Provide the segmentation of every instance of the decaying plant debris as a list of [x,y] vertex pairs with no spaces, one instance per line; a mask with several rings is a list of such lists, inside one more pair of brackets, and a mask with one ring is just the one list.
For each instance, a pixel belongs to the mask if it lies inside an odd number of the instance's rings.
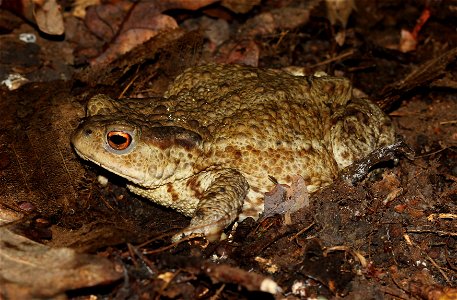
[[[457,299],[457,103],[456,90],[457,40],[456,1],[323,1],[175,0],[170,1],[93,1],[86,8],[86,1],[24,1],[21,8],[0,3],[0,123],[0,222],[0,298],[111,299],[247,299],[258,297],[274,299],[340,298],[349,299]],[[403,154],[395,152],[396,161],[376,161],[382,170],[351,183],[343,177],[310,197],[300,189],[300,178],[294,187],[279,187],[267,195],[268,211],[258,222],[248,219],[227,230],[227,240],[210,243],[201,238],[187,238],[174,245],[169,238],[189,222],[180,214],[156,206],[127,192],[123,181],[77,159],[69,143],[69,136],[83,116],[83,107],[89,97],[102,92],[115,97],[161,96],[170,81],[187,67],[208,62],[237,63],[311,73],[321,71],[350,78],[360,93],[376,100],[391,116],[406,147]],[[109,183],[103,185],[96,179],[99,174],[109,177]],[[51,36],[63,30],[65,35]],[[36,20],[32,10],[39,12]]]

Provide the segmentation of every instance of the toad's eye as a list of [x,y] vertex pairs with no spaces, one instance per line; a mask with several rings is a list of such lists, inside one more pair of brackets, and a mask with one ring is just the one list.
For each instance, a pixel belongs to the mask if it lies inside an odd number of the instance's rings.
[[121,131],[109,131],[107,135],[107,139],[109,146],[115,150],[124,150],[129,147],[132,141],[132,139],[131,135],[125,132]]

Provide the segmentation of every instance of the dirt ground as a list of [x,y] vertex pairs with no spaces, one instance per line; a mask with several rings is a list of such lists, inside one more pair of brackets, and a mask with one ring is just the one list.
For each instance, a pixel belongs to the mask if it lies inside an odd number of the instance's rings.
[[[0,225],[0,299],[254,299],[457,299],[457,2],[449,0],[397,1],[336,1],[260,0],[80,1],[34,2],[0,2]],[[256,221],[248,219],[227,230],[228,239],[210,244],[203,238],[185,239],[178,243],[171,243],[170,237],[189,223],[188,218],[128,193],[123,180],[79,159],[70,146],[69,137],[84,115],[84,105],[91,96],[102,92],[118,98],[161,96],[170,81],[188,67],[209,62],[236,63],[269,68],[293,68],[309,74],[319,71],[349,78],[357,89],[356,93],[371,97],[391,116],[399,135],[410,148],[409,153],[397,152],[395,160],[381,163],[381,170],[352,185],[342,179],[312,195],[308,206],[290,215],[275,215]],[[98,174],[110,179],[106,186],[99,183]]]

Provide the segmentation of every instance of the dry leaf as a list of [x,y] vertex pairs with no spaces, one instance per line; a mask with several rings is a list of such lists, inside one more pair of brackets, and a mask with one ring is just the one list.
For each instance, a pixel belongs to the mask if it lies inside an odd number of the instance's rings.
[[216,62],[222,63],[241,64],[246,65],[253,66],[257,67],[260,53],[259,47],[254,41],[250,40],[245,40],[241,41],[231,41],[221,46],[219,50],[218,57],[216,58]]
[[10,223],[11,223],[20,219],[23,218],[24,214],[21,213],[13,210],[5,206],[0,203],[0,226],[3,225]]
[[415,50],[417,45],[417,41],[416,38],[407,30],[403,29],[401,31],[401,36],[400,41],[399,50],[404,53],[409,52]]
[[91,65],[110,62],[119,56],[126,53],[135,47],[145,42],[160,33],[168,29],[170,30],[178,27],[176,21],[170,16],[158,14],[160,15],[153,16],[149,18],[149,23],[145,28],[141,28],[141,26],[134,28],[127,29],[120,34],[106,51],[95,59],[91,61]]
[[227,8],[236,13],[241,13],[241,14],[249,12],[255,5],[259,5],[261,1],[259,0],[222,0],[221,5]]
[[72,11],[73,16],[78,17],[76,18],[84,19],[86,15],[86,8],[90,7],[88,6],[98,5],[100,4],[100,0],[75,0],[73,7],[73,13]]
[[5,228],[0,228],[0,282],[2,286],[0,298],[11,299],[27,299],[48,298],[60,295],[69,290],[110,283],[122,277],[122,272],[115,269],[115,265],[105,258],[92,255],[80,254],[69,248],[51,248],[16,234]]
[[3,9],[7,9],[24,18],[32,23],[37,24],[38,28],[43,32],[50,35],[62,35],[65,31],[62,12],[61,11],[61,6],[54,0],[13,0],[11,1],[0,1],[0,5]]
[[65,30],[63,18],[61,10],[61,6],[54,0],[46,0],[42,1],[36,0],[34,2],[34,14],[36,22],[40,30],[48,34],[53,35],[60,35],[64,34]]
[[277,184],[273,190],[265,194],[264,209],[264,213],[263,218],[267,218],[276,214],[291,214],[295,212],[304,207],[309,206],[309,194],[303,177],[297,175],[292,177],[292,182],[290,187],[286,185],[281,184]]
[[326,0],[327,14],[329,20],[332,25],[336,24],[337,22],[341,23],[343,28],[338,32],[336,33],[335,38],[336,43],[340,46],[343,46],[345,41],[346,35],[346,31],[345,29],[349,18],[352,11],[356,9],[354,0]]
[[270,34],[278,30],[288,30],[296,28],[303,25],[308,22],[312,6],[307,8],[293,7],[285,7],[271,10],[271,11],[262,13],[246,21],[240,29],[238,35],[242,37],[251,36]]
[[350,15],[356,8],[354,0],[326,0],[327,14],[328,18],[332,25],[337,24],[335,23],[340,22],[345,29]]
[[105,4],[89,8],[86,15],[85,22],[88,28],[99,38],[103,40],[107,43],[107,47],[103,53],[91,61],[92,66],[99,64],[107,64],[118,57],[162,32],[169,31],[178,28],[178,25],[174,18],[161,13],[164,11],[174,9],[183,9],[194,10],[208,5],[218,0],[199,0],[193,1],[171,0],[166,1],[141,1],[132,3],[131,1],[121,1],[110,4]]
[[399,47],[399,50],[404,53],[416,50],[418,36],[421,29],[425,24],[430,17],[431,14],[429,9],[425,8],[417,21],[415,26],[413,30],[411,32],[407,30],[403,29],[401,31],[401,35]]

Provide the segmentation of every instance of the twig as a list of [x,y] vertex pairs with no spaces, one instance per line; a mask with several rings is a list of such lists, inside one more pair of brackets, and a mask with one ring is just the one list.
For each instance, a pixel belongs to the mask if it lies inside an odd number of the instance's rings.
[[363,255],[359,252],[352,250],[350,247],[346,246],[333,246],[335,247],[328,248],[324,250],[323,255],[326,256],[329,252],[340,251],[344,251],[350,254],[357,260],[358,260],[363,268],[366,268],[368,264],[367,261]]
[[424,253],[427,259],[431,262],[433,266],[435,266],[444,278],[449,285],[451,285],[451,282],[449,278],[444,272],[442,269],[428,254]]
[[332,62],[337,61],[352,55],[354,54],[354,50],[350,50],[337,56],[320,62],[316,64],[310,66],[309,68],[312,68],[317,67],[323,65],[325,65]]
[[379,289],[381,291],[384,293],[400,299],[407,300],[417,299],[409,296],[408,295],[404,290],[400,289],[395,290],[395,289],[388,287],[384,286],[380,286]]
[[443,148],[439,150],[429,153],[423,154],[424,155],[415,156],[414,159],[421,158],[433,155],[439,153],[448,149],[451,149],[451,147],[447,147]]
[[215,300],[219,298],[219,296],[225,287],[226,285],[224,282],[221,287],[217,289],[216,293],[212,296],[211,296],[210,300]]
[[457,122],[457,120],[453,120],[449,121],[443,121],[439,123],[440,125],[451,124],[456,124]]
[[[449,285],[451,284],[451,282],[449,278],[444,272],[440,266],[426,253],[416,244],[412,241],[410,239],[410,245],[417,248],[420,252],[423,255],[428,259],[435,268],[437,268],[440,273],[444,278]],[[456,235],[457,237],[457,233],[455,233]]]
[[442,219],[457,219],[457,214],[445,213],[441,213],[437,214],[435,213],[431,213],[427,218],[428,221],[433,221],[437,218]]
[[313,222],[311,224],[306,227],[302,229],[294,235],[293,236],[289,238],[289,242],[290,242],[298,237],[298,236],[307,231],[317,223]]
[[165,290],[181,271],[179,268],[174,274],[173,272],[173,276],[167,280],[166,280],[162,278],[162,279],[164,282],[155,298],[155,300],[159,300],[160,299],[162,295]]
[[457,232],[453,232],[437,230],[425,229],[407,229],[407,232],[410,233],[434,233],[440,236],[456,236],[457,238]]
[[183,242],[190,240],[202,238],[199,236],[185,236],[185,237],[178,241],[166,246],[153,250],[144,251],[143,253],[146,254],[156,254],[165,251],[174,247],[178,245]]
[[182,227],[174,227],[165,231],[159,235],[142,243],[142,244],[137,245],[138,248],[141,248],[155,241],[172,235],[173,234],[169,232],[175,232],[177,229],[182,230]]
[[136,68],[135,74],[132,79],[131,79],[118,97],[119,99],[124,97],[124,95],[130,87],[136,80],[139,77],[140,73],[138,72],[140,67],[140,65],[137,65],[137,70]]

